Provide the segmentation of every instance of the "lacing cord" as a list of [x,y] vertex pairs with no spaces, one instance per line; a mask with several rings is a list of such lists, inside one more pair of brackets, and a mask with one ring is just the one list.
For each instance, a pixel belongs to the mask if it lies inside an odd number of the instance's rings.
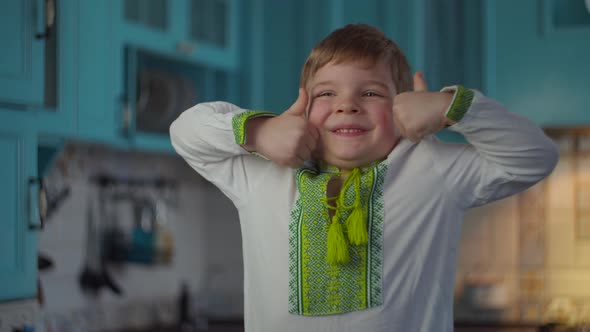
[[[327,261],[332,264],[347,264],[350,260],[348,243],[355,245],[363,245],[367,243],[368,237],[367,224],[363,207],[361,203],[361,193],[360,182],[361,172],[359,168],[354,168],[345,181],[342,186],[339,195],[334,197],[328,197],[323,200],[324,205],[329,209],[335,211],[328,229],[327,257]],[[351,205],[345,205],[346,192],[351,185],[354,185],[355,199]],[[341,214],[348,210],[352,210],[349,216],[344,224],[340,222]],[[343,226],[347,228],[348,242],[344,234]],[[348,173],[340,172],[335,174],[338,176]],[[328,202],[334,202],[336,206],[333,206]]]

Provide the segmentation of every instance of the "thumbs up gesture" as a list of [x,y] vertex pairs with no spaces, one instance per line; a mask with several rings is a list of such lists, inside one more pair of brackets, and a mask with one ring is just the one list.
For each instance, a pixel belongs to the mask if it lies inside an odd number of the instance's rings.
[[319,138],[318,130],[309,123],[306,117],[306,111],[308,103],[308,95],[304,89],[299,89],[299,94],[298,98],[292,106],[286,111],[277,117],[265,118],[255,118],[253,122],[247,124],[247,136],[253,139],[247,143],[254,150],[277,164],[295,168],[303,166],[306,160],[311,160]]
[[453,93],[443,92],[429,92],[426,81],[421,72],[416,72],[413,78],[414,82],[414,91],[401,93],[395,96],[393,106],[394,121],[402,136],[407,138],[414,142],[418,142],[427,136],[434,134],[447,125],[452,125],[451,121],[445,117],[445,113],[449,106],[453,97]]

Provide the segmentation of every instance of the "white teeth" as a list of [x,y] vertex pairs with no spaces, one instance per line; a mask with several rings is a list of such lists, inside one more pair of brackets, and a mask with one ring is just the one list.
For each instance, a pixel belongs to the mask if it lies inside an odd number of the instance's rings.
[[359,129],[358,129],[339,129],[335,132],[342,133],[358,133],[363,131]]

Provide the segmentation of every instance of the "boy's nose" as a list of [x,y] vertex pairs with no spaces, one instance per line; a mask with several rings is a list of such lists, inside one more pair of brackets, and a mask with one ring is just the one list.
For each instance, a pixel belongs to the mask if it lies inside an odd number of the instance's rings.
[[339,104],[336,109],[336,112],[341,113],[355,113],[359,112],[359,108],[357,104],[352,101],[344,101]]

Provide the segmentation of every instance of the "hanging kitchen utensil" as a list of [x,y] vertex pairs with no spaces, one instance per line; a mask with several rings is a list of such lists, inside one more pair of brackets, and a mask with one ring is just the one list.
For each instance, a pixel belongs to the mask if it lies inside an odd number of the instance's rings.
[[111,276],[106,269],[101,253],[101,250],[99,232],[97,225],[95,222],[93,205],[90,199],[87,206],[87,240],[86,255],[83,270],[79,277],[79,282],[82,290],[88,292],[93,295],[97,295],[100,289],[105,286],[111,289],[115,294],[119,295],[123,294],[121,288],[116,284]]
[[106,258],[104,254],[103,243],[103,238],[101,235],[105,232],[101,230],[106,229],[105,225],[108,226],[109,222],[107,214],[107,207],[111,207],[107,202],[107,197],[110,186],[111,187],[110,183],[105,185],[101,185],[99,189],[99,201],[101,205],[100,208],[100,214],[101,218],[98,225],[103,225],[103,228],[99,227],[99,231],[97,232],[98,252],[98,256],[100,271],[104,285],[111,289],[114,293],[118,295],[122,295],[122,291],[120,287],[116,284],[110,272],[107,268],[107,262]]
[[124,263],[127,257],[128,249],[128,240],[126,235],[120,224],[119,215],[119,200],[114,190],[111,190],[106,193],[108,196],[108,203],[105,207],[105,215],[102,217],[105,224],[102,233],[102,256],[106,263],[114,263],[119,264]]
[[54,262],[52,258],[46,254],[39,252],[37,258],[37,266],[39,271],[44,271],[50,269],[54,267]]
[[128,261],[146,264],[154,264],[155,242],[155,210],[153,202],[145,197],[138,199],[133,203],[134,221],[134,225],[132,231],[132,239],[128,254]]
[[90,293],[96,295],[103,284],[102,276],[100,272],[99,251],[97,237],[97,232],[94,220],[92,201],[89,199],[87,204],[86,217],[87,228],[86,243],[86,253],[83,270],[79,277],[80,286],[82,290]]
[[[171,263],[174,251],[174,239],[170,227],[170,221],[168,218],[168,207],[162,196],[155,198],[155,207],[156,241],[156,249],[155,260],[157,264],[167,264]],[[159,195],[163,194],[160,190]]]

